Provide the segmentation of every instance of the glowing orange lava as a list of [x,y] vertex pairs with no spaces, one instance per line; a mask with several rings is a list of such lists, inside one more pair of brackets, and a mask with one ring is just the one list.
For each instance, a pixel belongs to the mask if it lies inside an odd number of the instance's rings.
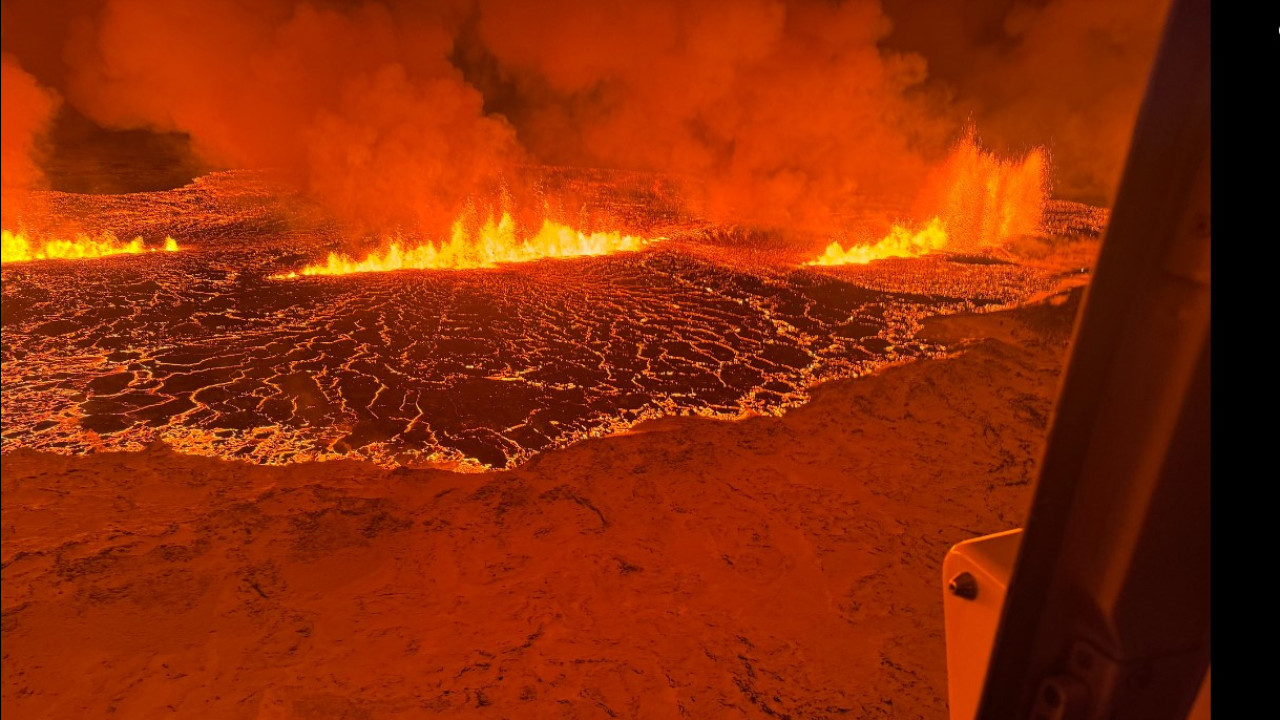
[[72,239],[52,239],[36,240],[21,232],[1,230],[2,242],[0,246],[0,261],[4,264],[42,260],[88,259],[121,254],[139,254],[158,251],[173,252],[180,248],[172,237],[166,237],[162,247],[147,247],[140,235],[127,242],[120,241],[112,232],[103,232],[96,236],[81,234]]
[[939,216],[944,219],[952,244],[966,250],[1002,245],[1009,238],[1040,233],[1048,194],[1048,158],[1044,148],[1034,148],[1021,158],[1007,159],[982,149],[970,130],[954,148],[946,160],[928,178],[917,202],[917,213]]
[[907,224],[895,224],[887,235],[876,243],[843,247],[835,240],[827,246],[823,255],[805,264],[827,266],[868,263],[878,259],[921,256],[942,249],[969,251],[1001,246],[1010,238],[1041,233],[1048,194],[1048,162],[1046,152],[1037,147],[1018,159],[1003,159],[979,146],[972,130],[958,142],[949,155],[927,178],[916,204],[916,217],[931,217],[921,229],[914,229]]
[[830,243],[822,256],[806,264],[810,265],[829,266],[851,264],[866,264],[874,260],[899,257],[913,257],[923,255],[947,245],[948,237],[946,227],[938,217],[934,217],[921,229],[915,231],[901,224],[895,224],[887,236],[875,243],[867,245],[852,245],[845,250],[837,240]]
[[458,269],[491,268],[500,264],[525,262],[547,258],[565,258],[600,255],[638,250],[662,238],[645,238],[613,232],[585,233],[546,219],[537,233],[522,240],[518,235],[516,225],[510,214],[504,213],[499,221],[489,220],[475,232],[468,231],[461,220],[453,224],[450,242],[438,244],[427,241],[409,247],[400,239],[391,241],[388,248],[383,252],[374,251],[361,260],[331,252],[325,263],[309,265],[298,271],[272,276],[279,279],[290,279],[303,276],[338,275],[366,272],[382,272],[407,269]]

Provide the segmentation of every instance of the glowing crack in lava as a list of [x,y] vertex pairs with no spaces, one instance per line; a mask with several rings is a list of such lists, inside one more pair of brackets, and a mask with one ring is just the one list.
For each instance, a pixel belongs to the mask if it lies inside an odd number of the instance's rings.
[[5,264],[43,260],[63,260],[86,259],[125,254],[139,254],[158,251],[173,252],[180,250],[173,237],[166,237],[161,247],[147,247],[140,235],[127,242],[120,241],[112,232],[103,232],[95,237],[84,234],[77,235],[74,239],[53,239],[35,240],[23,233],[2,230],[0,249],[0,262]]
[[425,270],[491,268],[499,264],[527,262],[547,258],[566,258],[604,255],[638,250],[662,238],[645,238],[613,232],[585,233],[547,219],[536,234],[523,240],[519,238],[515,222],[509,213],[504,213],[499,221],[489,220],[475,233],[469,233],[461,220],[454,223],[450,241],[437,245],[428,241],[408,248],[400,240],[392,241],[384,252],[373,251],[361,261],[331,252],[325,263],[309,265],[298,271],[272,276],[278,279],[291,279],[303,276],[334,275],[414,269]]
[[894,225],[888,235],[877,243],[869,245],[853,245],[846,249],[837,241],[833,241],[826,249],[822,256],[805,264],[815,266],[828,266],[852,264],[867,264],[874,260],[899,257],[916,257],[946,246],[948,239],[946,228],[939,218],[934,217],[922,229],[915,231],[902,225]]
[[[1023,263],[1016,255],[989,262],[981,251],[966,255],[937,252],[903,261],[829,268],[799,267],[793,251],[765,256],[726,227],[671,214],[675,189],[655,188],[649,176],[556,169],[545,184],[598,209],[596,217],[626,218],[637,235],[665,239],[638,252],[525,264],[516,271],[363,273],[338,282],[272,281],[271,274],[301,266],[296,257],[321,258],[343,238],[339,227],[297,216],[292,201],[265,194],[255,174],[217,173],[178,189],[112,196],[53,193],[39,196],[51,217],[74,218],[88,227],[131,227],[153,237],[180,236],[183,252],[159,252],[121,261],[4,264],[1,361],[4,421],[2,453],[28,449],[68,454],[137,450],[162,440],[181,452],[266,464],[361,458],[382,465],[432,465],[479,470],[517,467],[541,454],[591,438],[628,431],[641,422],[679,415],[729,419],[779,414],[807,402],[812,388],[829,380],[864,376],[889,365],[951,353],[952,346],[919,334],[926,316],[1001,307],[1087,280],[1073,252]],[[1106,211],[1055,201],[1046,210],[1045,232],[1065,249],[1096,246]]]

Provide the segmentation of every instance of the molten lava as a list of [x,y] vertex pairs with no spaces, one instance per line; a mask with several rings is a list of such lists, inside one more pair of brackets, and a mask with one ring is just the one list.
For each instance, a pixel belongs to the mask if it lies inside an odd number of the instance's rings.
[[[343,237],[342,226],[295,214],[295,199],[270,197],[257,173],[218,172],[181,188],[121,195],[47,194],[30,218],[73,219],[82,228],[136,228],[148,238],[198,238],[210,253],[162,253],[89,262],[3,265],[3,454],[25,449],[72,454],[139,450],[160,439],[181,452],[266,464],[361,458],[385,466],[429,464],[471,469],[515,468],[547,452],[675,414],[726,419],[778,414],[808,401],[811,388],[828,380],[863,376],[889,365],[950,352],[949,346],[918,334],[923,317],[1017,303],[1087,279],[1075,254],[1045,256],[1034,264],[954,262],[938,250],[914,259],[792,272],[793,246],[766,253],[732,229],[680,215],[678,184],[656,186],[649,176],[565,169],[544,184],[554,195],[582,201],[548,204],[547,216],[565,222],[564,207],[591,208],[581,229],[621,229],[663,241],[659,252],[642,239],[584,243],[570,230],[557,254],[643,249],[626,255],[527,264],[519,272],[477,271],[360,276],[287,288],[269,276],[319,260]],[[509,243],[502,254],[476,245],[486,213],[470,210],[456,244],[443,232],[431,266],[486,265],[540,254],[515,252],[544,225],[541,217],[525,226],[494,208],[492,236],[505,225]],[[1079,204],[1054,202],[1044,228],[1056,245],[1094,248],[1107,214]],[[948,231],[947,252],[958,242],[946,217],[931,212],[908,224],[899,246],[922,251],[930,242],[906,242],[934,224]],[[381,267],[411,267],[417,238],[400,243],[399,256],[379,245]],[[883,218],[902,209],[893,204],[866,215]],[[297,225],[281,239],[283,219]]]
[[453,224],[450,242],[438,244],[428,241],[409,247],[397,238],[382,252],[374,251],[361,260],[330,252],[325,263],[309,265],[298,271],[272,276],[281,279],[320,275],[340,275],[368,272],[382,272],[407,269],[457,269],[492,268],[500,264],[525,262],[547,258],[565,258],[602,255],[620,252],[636,251],[662,238],[645,238],[613,232],[585,233],[547,219],[535,235],[522,239],[518,235],[516,224],[510,214],[504,213],[499,221],[489,220],[475,232],[469,231],[461,220]]
[[1019,159],[1005,159],[981,148],[971,131],[963,137],[940,167],[935,170],[927,180],[917,203],[918,212],[943,217],[954,245],[966,250],[997,246],[1014,237],[1036,234],[1042,230],[1043,216],[1048,197],[1048,160],[1044,148],[1035,148]]
[[874,260],[899,257],[913,257],[923,255],[946,246],[948,239],[946,227],[938,217],[934,217],[920,230],[915,231],[903,225],[895,224],[887,236],[872,245],[853,245],[846,249],[837,241],[833,241],[826,249],[822,256],[807,263],[808,265],[829,266],[851,264],[866,264]]
[[896,224],[884,238],[873,244],[854,245],[845,249],[837,240],[828,245],[823,255],[807,264],[826,266],[867,263],[878,259],[921,256],[942,249],[971,251],[1003,245],[1010,238],[1041,233],[1048,194],[1048,160],[1043,148],[1035,148],[1020,159],[1003,159],[981,148],[971,130],[957,144],[944,162],[930,174],[916,204],[918,216],[931,218],[921,229],[914,229],[904,224]]
[[81,234],[72,239],[52,239],[36,240],[23,233],[3,230],[0,248],[0,262],[5,264],[41,260],[87,259],[122,254],[139,254],[158,251],[173,252],[180,248],[172,237],[166,237],[161,248],[147,247],[140,235],[127,242],[120,241],[113,233],[107,231],[95,236]]

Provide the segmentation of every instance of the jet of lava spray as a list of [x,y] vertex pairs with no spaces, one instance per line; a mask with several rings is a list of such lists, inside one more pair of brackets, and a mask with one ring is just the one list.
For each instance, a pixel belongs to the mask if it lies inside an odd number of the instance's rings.
[[1003,159],[979,147],[974,131],[970,130],[953,149],[945,161],[931,172],[916,204],[919,216],[931,218],[918,230],[907,224],[895,224],[887,235],[877,242],[843,247],[837,240],[828,245],[823,255],[807,264],[822,265],[865,264],[878,259],[919,256],[940,250],[979,250],[985,247],[999,247],[1010,238],[1040,233],[1048,191],[1048,163],[1045,151],[1038,147],[1019,159]]
[[450,242],[437,244],[428,241],[409,246],[401,239],[393,240],[384,252],[375,251],[360,260],[331,252],[325,263],[309,265],[298,271],[272,276],[278,279],[293,279],[301,276],[332,275],[412,269],[424,270],[490,268],[500,264],[525,262],[547,258],[565,258],[601,255],[639,250],[657,240],[611,232],[583,232],[546,219],[535,234],[522,238],[511,215],[504,212],[500,220],[490,219],[474,233],[468,230],[463,219],[454,222]]
[[140,254],[152,252],[175,252],[180,249],[173,237],[166,237],[161,247],[147,247],[140,236],[126,242],[120,240],[111,232],[104,232],[96,236],[81,234],[71,239],[50,239],[36,240],[23,233],[4,230],[0,232],[0,263],[6,264],[42,260],[77,260],[127,254]]
[[1048,191],[1048,159],[1044,148],[1035,148],[1020,158],[1007,159],[985,150],[978,144],[975,131],[969,130],[941,165],[927,176],[917,203],[918,212],[943,217],[954,248],[969,250],[1000,245],[1014,237],[1040,232]]

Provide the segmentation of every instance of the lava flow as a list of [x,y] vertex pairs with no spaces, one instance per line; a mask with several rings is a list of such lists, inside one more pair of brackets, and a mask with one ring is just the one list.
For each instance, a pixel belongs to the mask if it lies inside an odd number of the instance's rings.
[[0,261],[4,264],[42,260],[70,260],[87,259],[126,254],[140,254],[150,252],[174,252],[180,249],[172,237],[166,237],[161,247],[147,247],[140,235],[127,242],[121,241],[112,233],[107,231],[95,236],[80,234],[72,239],[55,239],[34,240],[25,233],[2,230],[0,234]]
[[461,219],[453,224],[450,242],[438,244],[428,241],[409,247],[400,239],[392,241],[384,252],[374,251],[361,260],[334,253],[329,254],[325,263],[309,265],[298,271],[272,276],[278,279],[291,279],[303,276],[334,275],[414,269],[471,269],[495,267],[499,264],[527,262],[547,258],[566,258],[603,255],[639,250],[659,239],[645,238],[613,232],[585,233],[546,219],[537,233],[521,240],[515,222],[509,213],[504,213],[498,222],[491,219],[475,232],[469,232]]
[[[156,253],[145,262],[39,263],[5,266],[3,344],[4,453],[23,448],[66,453],[137,449],[161,439],[184,452],[270,464],[360,457],[385,465],[436,463],[471,469],[514,467],[552,449],[673,414],[728,418],[778,413],[805,402],[811,387],[829,379],[863,376],[889,364],[946,353],[947,348],[916,336],[924,316],[1010,304],[1083,279],[1058,268],[937,252],[917,258],[829,269],[796,266],[790,255],[771,260],[733,243],[729,229],[654,212],[646,224],[633,202],[666,208],[650,179],[594,172],[581,179],[566,172],[553,181],[588,199],[603,217],[623,217],[647,239],[619,235],[584,243],[547,222],[541,257],[614,252],[571,262],[534,262],[499,272],[361,273],[342,283],[272,281],[299,256],[321,257],[342,238],[332,226],[287,228],[288,205],[264,198],[253,174],[219,173],[177,190],[113,196],[49,194],[50,212],[98,227],[113,223],[179,237],[202,252]],[[401,249],[364,268],[487,266],[537,257],[505,220],[506,250],[459,242],[434,248],[434,265]],[[1105,218],[1077,205],[1051,206],[1049,229],[1092,241]]]

